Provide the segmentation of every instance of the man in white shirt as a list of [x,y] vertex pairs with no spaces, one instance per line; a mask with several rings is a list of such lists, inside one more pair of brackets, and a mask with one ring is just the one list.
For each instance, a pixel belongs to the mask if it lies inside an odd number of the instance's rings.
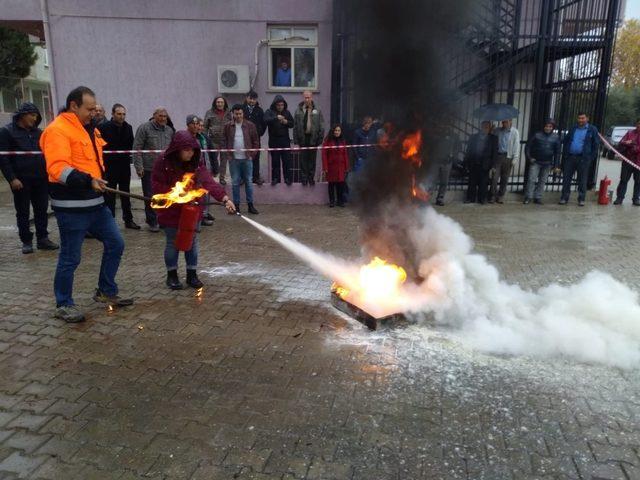
[[240,193],[240,186],[243,181],[245,188],[245,194],[249,214],[259,214],[253,203],[253,158],[258,154],[260,147],[260,142],[255,124],[244,119],[243,105],[237,104],[232,107],[233,122],[225,124],[223,134],[223,149],[233,149],[233,151],[224,153],[228,160],[232,179],[232,186],[233,200],[239,213]]
[[[501,204],[503,203],[503,198],[506,192],[507,184],[513,166],[519,161],[520,151],[520,136],[519,132],[512,124],[512,120],[503,120],[501,128],[496,129],[493,133],[498,137],[498,154],[496,162],[493,167],[493,173],[491,183],[491,189],[489,203],[495,202]],[[498,181],[501,183],[498,190]]]

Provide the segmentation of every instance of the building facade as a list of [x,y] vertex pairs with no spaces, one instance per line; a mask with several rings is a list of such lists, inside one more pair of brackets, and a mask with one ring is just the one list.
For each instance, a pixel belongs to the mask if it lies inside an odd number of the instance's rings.
[[41,126],[45,125],[52,119],[53,111],[51,102],[50,83],[50,65],[48,59],[48,53],[45,47],[39,43],[40,41],[37,37],[30,35],[30,39],[32,43],[36,44],[35,49],[37,56],[36,62],[32,67],[29,75],[22,79],[16,79],[16,83],[13,87],[0,89],[0,126],[9,122],[13,113],[19,104],[26,101],[34,103],[38,107],[42,114],[42,121]]

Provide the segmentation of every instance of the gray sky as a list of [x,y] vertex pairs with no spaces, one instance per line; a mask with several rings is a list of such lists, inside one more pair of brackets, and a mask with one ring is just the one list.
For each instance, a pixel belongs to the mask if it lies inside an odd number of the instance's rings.
[[627,19],[632,18],[636,18],[640,19],[640,0],[627,0],[626,13],[625,18]]

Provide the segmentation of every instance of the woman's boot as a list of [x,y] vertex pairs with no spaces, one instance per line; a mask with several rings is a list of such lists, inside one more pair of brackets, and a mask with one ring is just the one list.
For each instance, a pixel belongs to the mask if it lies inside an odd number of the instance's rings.
[[174,290],[179,290],[183,289],[183,285],[180,281],[177,272],[177,270],[168,270],[167,273],[166,285],[171,289]]
[[193,288],[198,289],[203,287],[203,283],[198,279],[196,270],[194,269],[187,269],[187,278],[186,280],[187,284]]

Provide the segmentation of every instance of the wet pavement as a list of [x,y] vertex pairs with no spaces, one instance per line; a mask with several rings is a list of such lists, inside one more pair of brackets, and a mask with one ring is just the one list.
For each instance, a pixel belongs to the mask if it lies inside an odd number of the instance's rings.
[[[462,346],[446,330],[417,325],[372,333],[330,307],[329,283],[239,219],[219,214],[214,227],[205,227],[200,238],[203,297],[197,298],[192,290],[169,292],[164,285],[163,235],[125,230],[126,250],[119,275],[121,291],[137,298],[136,306],[110,313],[92,301],[101,251],[95,240],[86,240],[74,294],[91,318],[84,324],[70,327],[53,318],[52,279],[57,253],[20,254],[7,194],[0,202],[0,479],[368,479],[640,479],[640,373],[558,359],[546,360],[481,354]],[[555,281],[570,283],[596,267],[635,287],[638,283],[640,261],[636,254],[640,209],[590,206],[524,206],[515,202],[502,206],[447,205],[440,210],[456,218],[507,280],[533,289]],[[256,219],[314,247],[347,257],[358,255],[357,222],[351,210],[315,206],[264,206]]]

